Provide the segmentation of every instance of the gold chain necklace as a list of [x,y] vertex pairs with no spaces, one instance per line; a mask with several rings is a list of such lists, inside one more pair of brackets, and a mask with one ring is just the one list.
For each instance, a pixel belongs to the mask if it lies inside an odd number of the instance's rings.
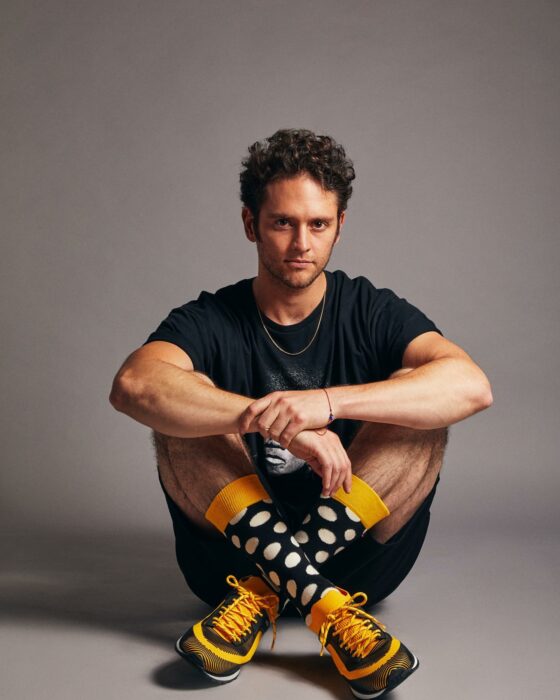
[[297,352],[290,352],[285,350],[275,341],[266,327],[263,320],[258,304],[255,302],[261,324],[267,336],[276,348],[285,354],[293,356],[299,355],[306,351],[311,345],[315,339],[319,330],[322,321],[326,298],[327,289],[326,289],[323,297],[321,310],[318,324],[312,337],[308,344],[301,350]]

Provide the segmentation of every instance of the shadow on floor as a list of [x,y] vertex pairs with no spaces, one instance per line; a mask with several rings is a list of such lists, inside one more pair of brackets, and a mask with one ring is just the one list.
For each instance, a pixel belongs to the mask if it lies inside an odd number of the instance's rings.
[[[259,668],[263,674],[269,671],[279,671],[284,678],[290,677],[307,682],[311,687],[320,688],[337,700],[348,699],[348,687],[341,677],[334,671],[332,662],[328,656],[318,657],[318,653],[306,653],[290,654],[273,652],[269,654],[265,652],[254,657],[250,664],[254,668]],[[187,663],[179,659],[174,662],[163,664],[152,673],[152,681],[158,686],[174,690],[192,690],[216,687],[216,683],[204,679],[198,671]]]
[[[3,571],[0,575],[0,619],[22,625],[68,625],[126,635],[155,644],[169,650],[170,658],[174,656],[174,645],[177,638],[192,622],[208,614],[210,608],[194,596],[187,587],[175,561],[172,535],[115,533],[105,534],[21,536],[1,535]],[[289,654],[264,651],[251,662],[257,666],[280,670],[328,690],[335,697],[346,697],[348,691],[343,681],[332,672],[332,663],[327,656],[319,658],[317,654]],[[155,669],[150,676],[155,685],[172,689],[201,689],[214,686],[183,660],[175,659]]]
[[187,588],[175,562],[172,538],[159,534],[138,534],[117,533],[97,535],[67,535],[2,537],[2,572],[0,576],[0,615],[3,620],[63,623],[104,629],[114,632],[127,634],[171,648],[180,632],[194,620],[208,612],[208,606],[197,599]]

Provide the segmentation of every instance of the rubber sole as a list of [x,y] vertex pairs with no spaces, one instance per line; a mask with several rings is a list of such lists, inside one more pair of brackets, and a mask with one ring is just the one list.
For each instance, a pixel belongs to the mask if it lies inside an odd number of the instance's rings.
[[187,654],[181,649],[180,644],[182,637],[175,643],[175,650],[181,657],[200,672],[207,678],[217,683],[225,684],[235,680],[239,675],[241,668],[238,669],[231,674],[226,676],[215,676],[204,669],[199,658],[193,654]]
[[394,683],[390,683],[386,688],[372,694],[359,692],[350,686],[351,691],[355,697],[359,698],[359,700],[371,700],[375,698],[379,698],[391,691],[398,686],[412,674],[419,666],[419,660],[413,654],[414,664],[410,669],[399,674],[398,678]]

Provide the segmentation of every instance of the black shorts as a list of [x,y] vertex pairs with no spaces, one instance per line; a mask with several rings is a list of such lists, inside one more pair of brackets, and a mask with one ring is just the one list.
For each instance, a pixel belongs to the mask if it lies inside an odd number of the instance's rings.
[[[438,474],[434,487],[408,522],[385,543],[381,544],[367,534],[321,565],[314,564],[321,574],[338,586],[352,593],[362,591],[368,595],[368,607],[377,603],[392,593],[409,573],[419,554],[425,538],[430,518],[430,508],[439,480]],[[175,537],[177,562],[189,587],[195,595],[213,607],[223,600],[228,588],[225,579],[230,573],[238,578],[261,574],[249,557],[223,537],[211,538],[191,523],[166,492],[160,479],[172,520]],[[313,472],[302,469],[294,473],[275,477],[263,478],[274,501],[292,531],[296,529],[320,494],[321,481]],[[296,612],[287,605],[284,614]]]

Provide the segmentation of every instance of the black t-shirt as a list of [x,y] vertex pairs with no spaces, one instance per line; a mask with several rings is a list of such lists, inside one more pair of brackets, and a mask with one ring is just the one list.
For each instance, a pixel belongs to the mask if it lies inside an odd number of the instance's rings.
[[[325,303],[321,301],[308,317],[295,324],[284,326],[262,316],[269,333],[280,347],[289,352],[298,352],[311,342],[323,310],[323,316],[316,336],[306,351],[293,357],[278,349],[264,332],[252,290],[252,279],[245,279],[220,289],[215,293],[202,292],[198,298],[172,310],[168,316],[148,338],[144,344],[157,340],[171,342],[183,349],[191,358],[194,368],[210,377],[219,388],[257,399],[275,390],[293,390],[368,383],[383,380],[402,365],[402,356],[409,342],[426,331],[442,332],[416,307],[387,288],[377,289],[363,276],[351,279],[344,271],[325,271],[327,283]],[[272,440],[264,441],[258,432],[244,436],[257,466],[269,476],[289,473],[307,465]],[[359,422],[338,418],[328,427],[339,435],[343,446],[348,447]]]

